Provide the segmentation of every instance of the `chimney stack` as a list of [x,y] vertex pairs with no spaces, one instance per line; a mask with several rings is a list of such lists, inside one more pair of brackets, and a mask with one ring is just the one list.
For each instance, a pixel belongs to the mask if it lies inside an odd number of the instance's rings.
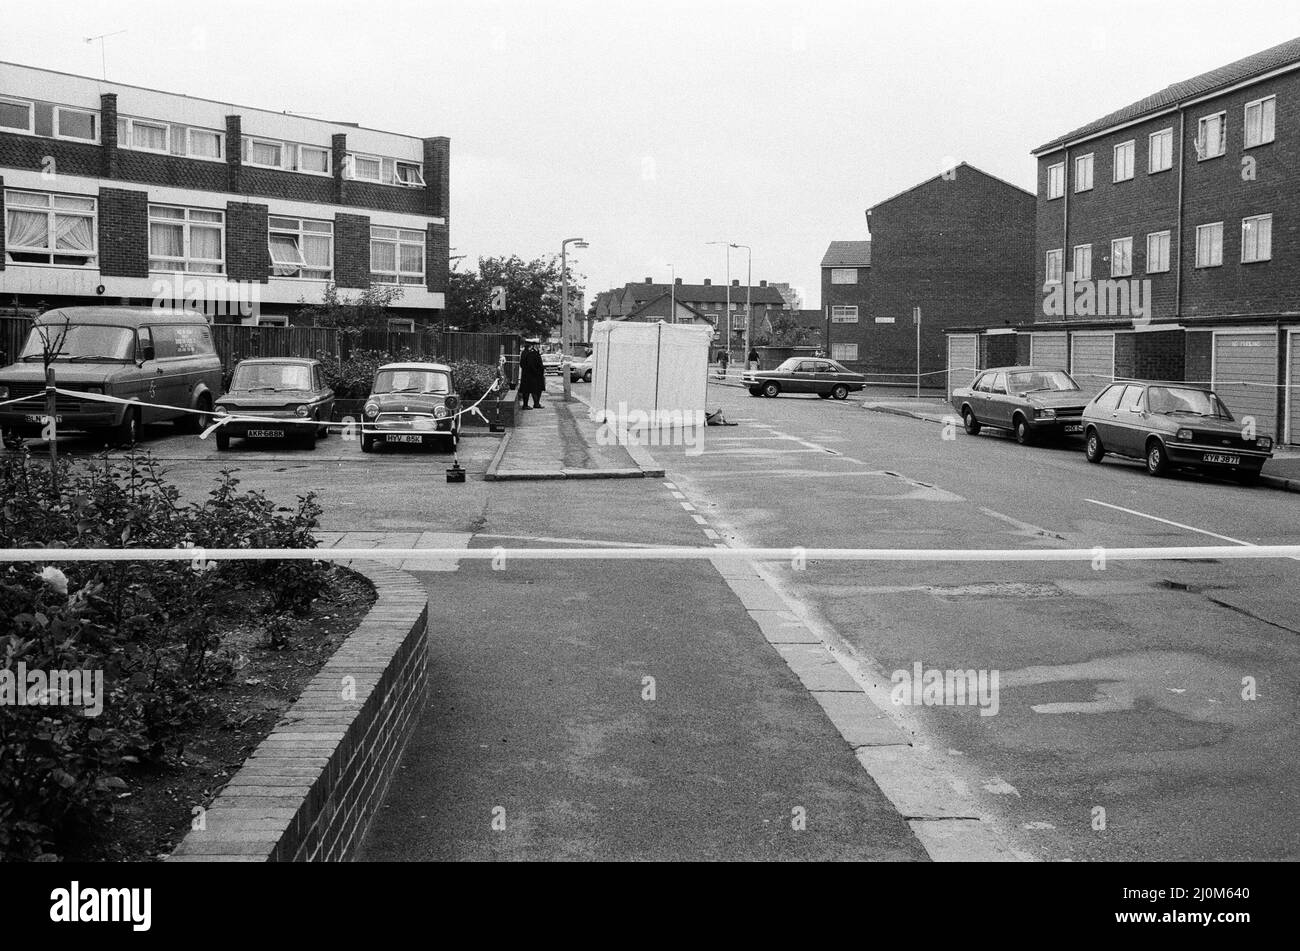
[[732,286],[734,287],[738,287],[739,285],[739,280],[735,278],[732,282]]
[[704,286],[711,286],[711,279],[707,278],[705,278],[703,282]]
[[765,289],[768,285],[766,280],[761,280],[759,286]]
[[653,278],[651,277],[646,277],[645,279],[645,283],[648,284],[653,284]]
[[683,278],[676,278],[675,280],[675,284],[680,286],[683,282]]

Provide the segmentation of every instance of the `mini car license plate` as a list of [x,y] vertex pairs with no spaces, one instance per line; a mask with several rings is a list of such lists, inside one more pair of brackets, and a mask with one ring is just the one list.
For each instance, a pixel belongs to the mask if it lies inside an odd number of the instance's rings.
[[247,432],[248,437],[255,438],[282,438],[284,434],[283,430],[273,429],[249,429]]
[[[24,418],[26,422],[40,424],[44,424],[47,417],[44,415],[30,414],[26,414]],[[62,415],[58,415],[54,417],[55,423],[61,423],[65,420]]]
[[1083,424],[1069,424],[1064,426],[1063,427],[1063,432],[1067,434],[1074,433],[1082,433],[1083,429]]
[[1232,465],[1240,465],[1240,456],[1218,453],[1205,453],[1203,456],[1203,461],[1209,463],[1214,463]]
[[422,436],[418,434],[391,434],[386,437],[388,442],[403,443],[420,443],[422,440]]

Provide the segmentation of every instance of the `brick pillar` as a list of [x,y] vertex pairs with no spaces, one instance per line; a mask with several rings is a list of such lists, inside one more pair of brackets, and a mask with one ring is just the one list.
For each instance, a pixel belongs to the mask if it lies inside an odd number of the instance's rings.
[[341,288],[366,288],[370,286],[370,218],[366,216],[340,213],[335,217],[335,259],[334,276],[336,285]]
[[104,93],[101,97],[101,177],[111,179],[118,179],[118,151],[117,98],[116,94]]
[[449,257],[449,228],[445,225],[431,224],[427,227],[426,244],[426,286],[429,291],[445,293],[448,289]]
[[268,206],[263,204],[228,202],[226,208],[226,264],[227,276],[233,280],[268,283],[271,264],[268,247]]
[[[5,236],[6,228],[0,225],[0,272],[5,269],[6,254],[5,247]],[[4,205],[4,181],[3,176],[0,176],[0,222],[6,221]]]
[[334,189],[334,196],[333,200],[335,204],[346,204],[347,192],[347,181],[344,176],[344,172],[347,156],[347,134],[337,133],[332,136],[332,154]]
[[423,139],[423,153],[424,175],[426,183],[426,214],[432,217],[449,218],[449,138],[444,136]]
[[145,278],[149,277],[148,250],[148,192],[141,191],[101,187],[99,194],[99,235],[100,273],[105,276]]
[[240,115],[228,115],[226,119],[226,160],[228,171],[228,190],[235,194],[242,194],[242,124]]

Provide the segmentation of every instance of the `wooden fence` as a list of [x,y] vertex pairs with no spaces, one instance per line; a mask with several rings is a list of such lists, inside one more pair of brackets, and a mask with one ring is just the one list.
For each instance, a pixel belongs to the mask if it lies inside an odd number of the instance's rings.
[[32,319],[36,312],[26,313],[19,310],[7,310],[0,313],[0,366],[4,366],[16,361],[18,355],[26,341],[33,324]]
[[254,357],[315,357],[320,354],[335,355],[339,352],[338,333],[335,329],[311,327],[292,327],[216,324],[212,326],[214,343],[225,371],[229,372],[241,360]]

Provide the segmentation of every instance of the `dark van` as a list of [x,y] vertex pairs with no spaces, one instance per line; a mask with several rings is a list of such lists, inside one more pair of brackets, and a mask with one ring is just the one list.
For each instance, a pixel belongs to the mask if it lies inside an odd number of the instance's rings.
[[184,432],[196,432],[206,418],[185,409],[209,413],[221,391],[222,370],[206,317],[197,311],[146,307],[68,307],[50,311],[39,316],[16,362],[0,370],[0,403],[30,395],[36,398],[0,407],[0,425],[8,439],[39,436],[44,426],[44,356],[50,352],[57,387],[89,394],[111,396],[143,405],[131,406],[59,394],[56,401],[56,425],[60,431],[82,431],[115,444],[131,444],[140,436],[142,425],[171,420]]

